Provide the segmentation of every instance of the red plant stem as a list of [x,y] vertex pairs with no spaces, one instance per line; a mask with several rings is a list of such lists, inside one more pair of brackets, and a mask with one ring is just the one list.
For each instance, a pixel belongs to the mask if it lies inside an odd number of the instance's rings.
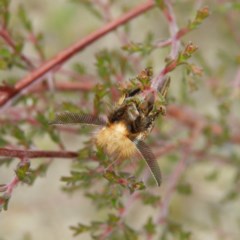
[[19,180],[17,176],[15,176],[10,183],[7,184],[6,187],[5,193],[9,195],[11,195],[14,188],[16,187],[20,180]]
[[232,84],[234,89],[237,88],[235,89],[239,89],[240,87],[240,67],[239,67],[236,72],[236,75],[235,76]]
[[[170,55],[172,62],[163,68],[160,72],[152,81],[151,86],[154,90],[158,90],[159,86],[163,85],[163,84],[166,79],[165,77],[167,73],[173,70],[177,65],[177,56],[180,49],[180,43],[178,35],[178,28],[175,17],[172,7],[171,1],[169,0],[164,0],[166,6],[163,10],[163,12],[169,24],[169,28],[171,37],[171,46],[172,44]],[[165,43],[168,44],[168,42]]]
[[177,37],[178,29],[178,27],[176,21],[175,15],[173,10],[172,5],[170,0],[164,0],[166,7],[167,8],[164,8],[163,12],[169,24],[169,28],[171,37],[171,42],[172,46],[170,56],[173,60],[174,59],[177,57],[180,46],[180,42]]
[[28,87],[33,83],[50,71],[56,67],[64,63],[74,55],[80,51],[108,33],[122,25],[154,7],[155,5],[154,1],[150,0],[142,4],[131,10],[119,18],[107,24],[81,40],[64,50],[47,62],[18,82],[14,87],[14,91],[10,93],[5,94],[0,97],[0,106],[4,106],[8,102],[15,96]]
[[107,224],[103,232],[99,238],[100,240],[104,240],[112,233],[113,229],[113,227],[108,225]]
[[3,28],[3,29],[0,30],[0,35],[5,42],[11,47],[14,52],[15,53],[19,55],[21,59],[25,62],[29,70],[33,70],[35,68],[30,59],[27,58],[24,54],[20,53],[17,52],[15,43],[14,43],[9,34],[7,30]]
[[[168,39],[159,41],[154,44],[155,47],[160,48],[165,47],[171,45],[172,45],[172,38],[170,38]],[[191,31],[189,30],[191,29],[185,28],[180,29],[178,32],[177,32],[175,36],[176,38],[176,40],[178,40]]]
[[166,74],[172,71],[177,65],[177,60],[173,60],[170,64],[166,65],[161,71],[152,81],[151,85],[153,89],[157,90],[159,87],[159,86],[163,85],[164,81],[168,78],[165,78]]
[[[14,157],[22,159],[23,158],[54,158],[75,158],[79,155],[78,154],[77,152],[69,151],[49,151],[31,150],[20,150],[4,148],[0,148],[0,156],[3,157]],[[1,162],[1,158],[0,160]]]

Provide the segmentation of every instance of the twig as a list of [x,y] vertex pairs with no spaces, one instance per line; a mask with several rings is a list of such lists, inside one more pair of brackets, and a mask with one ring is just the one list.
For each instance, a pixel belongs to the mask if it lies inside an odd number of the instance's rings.
[[5,193],[9,196],[11,196],[13,190],[17,185],[20,181],[18,177],[16,175],[11,181],[11,183],[10,181],[7,185],[6,183],[5,189]]
[[171,1],[169,0],[164,0],[166,7],[164,7],[163,11],[166,18],[169,24],[169,28],[171,37],[171,43],[172,47],[171,48],[170,57],[172,60],[171,64],[169,64],[163,68],[160,72],[152,81],[151,87],[156,90],[163,84],[166,79],[166,74],[173,70],[177,65],[177,56],[180,49],[180,43],[178,35],[178,28],[175,17],[172,7]]
[[13,92],[5,94],[0,97],[0,106],[4,106],[6,104],[15,96],[21,93],[25,89],[40,78],[41,78],[47,73],[52,70],[56,67],[64,63],[74,55],[80,51],[108,33],[122,25],[154,7],[155,3],[151,0],[150,0],[133,9],[128,12],[119,18],[107,24],[81,40],[64,50],[47,62],[18,82],[15,86]]
[[[69,151],[50,151],[32,150],[20,150],[4,148],[0,148],[0,156],[3,157],[14,157],[22,159],[23,158],[75,158],[79,155],[78,154],[77,152]],[[1,162],[1,157],[0,160]]]
[[234,78],[233,82],[232,86],[233,84],[233,88],[237,88],[238,90],[240,87],[240,67],[239,67],[236,72],[236,74]]
[[170,56],[173,60],[174,59],[176,58],[180,47],[180,42],[178,37],[177,39],[178,28],[174,12],[173,11],[172,5],[170,0],[164,0],[166,7],[163,11],[166,18],[169,24],[169,28],[171,37],[171,42],[172,46]]
[[[172,45],[172,38],[167,38],[169,39],[157,41],[154,45],[155,47],[160,48],[165,47],[171,45]],[[183,28],[181,29],[176,33],[175,38],[178,41],[185,35],[191,31],[187,28]]]

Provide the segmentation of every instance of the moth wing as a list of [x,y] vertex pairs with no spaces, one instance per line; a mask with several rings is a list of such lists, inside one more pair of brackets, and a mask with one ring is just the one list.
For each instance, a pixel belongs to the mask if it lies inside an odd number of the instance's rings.
[[161,172],[155,156],[152,152],[149,146],[144,142],[140,140],[135,143],[137,149],[141,155],[144,159],[150,169],[153,176],[156,181],[158,186],[162,185],[161,184]]
[[106,125],[106,121],[100,117],[94,116],[90,114],[77,113],[69,112],[60,112],[62,113],[57,113],[54,120],[49,123],[50,124],[79,124],[77,123],[91,125],[104,126]]

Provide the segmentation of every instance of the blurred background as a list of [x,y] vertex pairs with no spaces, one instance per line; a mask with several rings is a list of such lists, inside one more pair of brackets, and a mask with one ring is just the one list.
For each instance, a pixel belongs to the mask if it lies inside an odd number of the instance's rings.
[[[204,70],[201,77],[189,77],[183,67],[179,67],[170,74],[172,79],[169,96],[169,103],[183,106],[190,110],[190,114],[202,116],[207,121],[220,124],[225,131],[227,138],[212,139],[210,152],[215,158],[199,157],[197,162],[189,163],[181,179],[183,183],[178,190],[171,195],[169,217],[182,224],[192,234],[189,239],[200,240],[238,240],[240,235],[239,178],[240,149],[238,143],[230,143],[227,136],[239,133],[240,121],[239,100],[240,78],[240,30],[240,4],[236,1],[185,0],[172,2],[178,25],[181,29],[193,18],[200,7],[208,6],[211,14],[199,27],[182,38],[183,43],[192,42],[198,46],[198,51],[190,61]],[[53,160],[35,159],[31,161],[33,167],[44,162],[52,162],[45,175],[35,180],[33,187],[22,184],[15,189],[7,210],[0,213],[0,240],[31,240],[73,239],[73,234],[68,227],[79,222],[87,224],[93,220],[102,220],[104,212],[97,209],[89,199],[84,196],[84,192],[79,191],[73,194],[62,193],[61,187],[65,184],[60,180],[61,176],[68,176],[71,168],[71,159],[57,159]],[[72,44],[105,24],[105,20],[98,17],[86,3],[95,1],[61,0],[50,1],[44,0],[19,0],[10,2],[11,18],[9,24],[14,36],[24,39],[23,53],[31,59],[37,66]],[[61,73],[54,75],[54,81],[64,82],[68,81],[77,82],[78,77],[74,78],[69,73],[78,64],[78,70],[75,74],[80,74],[94,84],[103,80],[98,78],[97,54],[104,49],[123,52],[121,37],[126,32],[127,42],[144,43],[148,42],[152,43],[169,38],[168,25],[161,11],[155,8],[128,23],[126,27],[121,27],[118,32],[112,32],[98,40],[65,63]],[[64,102],[71,102],[86,109],[92,104],[94,96],[85,97],[84,92],[74,93],[70,92],[54,94],[54,87],[48,96],[48,106],[52,111],[61,110]],[[169,55],[170,47],[156,49],[144,54],[135,53],[139,68],[143,69],[147,66],[152,66],[155,75],[163,68],[165,59]],[[185,137],[188,131],[177,123],[172,117],[165,122],[159,122],[157,127],[161,131],[159,143],[170,143]],[[156,208],[135,202],[130,208],[125,220],[135,229],[141,228],[146,221],[146,217],[155,216]],[[154,187],[154,193],[164,198],[169,176],[173,170],[179,156],[177,150],[158,161],[163,173],[163,186],[159,189]],[[36,51],[26,30],[24,30],[17,14],[20,6],[23,6],[32,25],[34,33],[41,33],[44,38],[40,41],[43,47],[41,51]],[[81,137],[64,131],[59,134],[64,149],[76,151],[80,149],[84,141],[89,139],[88,135]],[[111,1],[109,10],[113,19],[145,1],[121,1]],[[32,139],[31,148],[36,149],[51,150],[58,149],[58,145],[46,134],[35,134]],[[10,69],[1,69],[0,80],[3,84],[7,80],[15,82],[27,74],[26,70],[14,66]],[[14,175],[14,169],[18,161],[14,160],[9,166],[0,166],[0,183],[10,182]],[[193,146],[199,150],[209,143],[203,133]],[[40,111],[44,109],[41,105],[46,104],[40,93],[33,94],[30,102],[38,101]],[[132,70],[123,74],[125,80],[138,74]],[[14,107],[11,112],[3,112],[2,119],[13,116]],[[92,239],[86,234],[75,237],[75,239]],[[7,138],[13,145],[17,144],[15,139]],[[23,126],[25,132],[30,132],[29,126]],[[96,8],[101,14],[101,9],[96,4]],[[154,144],[155,133],[154,137],[149,140]],[[138,239],[149,239],[143,236]],[[116,79],[112,78],[113,86]],[[87,100],[89,105],[83,105]],[[5,43],[1,42],[1,48]]]

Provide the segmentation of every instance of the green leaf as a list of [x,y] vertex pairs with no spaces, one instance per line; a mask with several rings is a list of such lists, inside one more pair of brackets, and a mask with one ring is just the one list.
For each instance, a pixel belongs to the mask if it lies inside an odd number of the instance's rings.
[[28,161],[23,161],[18,164],[16,169],[15,172],[17,176],[20,181],[25,183],[30,184],[32,183],[32,180],[34,177],[31,171],[30,170],[30,162]]
[[149,217],[145,225],[144,224],[144,228],[147,234],[148,235],[152,236],[153,235],[156,233],[156,227],[153,221],[152,217]]
[[169,221],[167,227],[169,232],[170,232],[176,237],[173,239],[186,240],[190,240],[191,238],[191,232],[184,230],[184,229],[182,225],[175,222]]
[[95,4],[93,4],[89,1],[83,0],[70,0],[75,3],[79,3],[85,7],[90,13],[98,19],[101,19],[99,20],[103,19],[101,12],[95,7]]
[[99,76],[103,79],[109,81],[110,79],[111,73],[112,75],[113,67],[111,57],[109,52],[105,50],[100,52],[96,55],[96,61],[97,59],[96,65]]
[[18,11],[18,15],[20,20],[27,31],[32,32],[32,22],[27,15],[27,13],[24,7],[22,6],[24,5],[20,5]]
[[165,4],[163,0],[155,0],[156,5],[160,7],[162,10],[164,8]]
[[111,209],[113,208],[118,209],[122,207],[122,204],[120,199],[121,197],[121,191],[109,191],[106,187],[102,193],[100,193],[96,191],[92,193],[86,193],[86,197],[90,198],[96,207],[100,209],[108,208]]
[[5,27],[6,25],[6,28],[9,22],[10,16],[9,12],[9,8],[10,0],[1,0],[0,3],[0,18],[4,23]]
[[82,75],[86,73],[86,66],[83,65],[85,64],[79,63],[74,63],[72,69],[73,67],[73,70]]
[[198,47],[191,42],[189,42],[185,47],[185,48],[182,53],[179,54],[178,59],[178,63],[183,63],[192,56],[193,53],[197,51]]
[[12,53],[11,53],[10,49],[9,49],[5,47],[4,47],[0,49],[0,54],[1,58],[8,59],[10,59],[12,57]]
[[114,171],[109,171],[108,169],[103,175],[103,177],[107,179],[110,183],[118,184],[122,186],[123,187],[128,188],[131,194],[137,190],[142,190],[146,188],[143,182],[142,181],[138,182],[136,181],[135,177],[129,176],[131,177],[126,176],[126,174],[125,173],[121,173],[121,175],[117,175]]
[[41,129],[37,129],[42,133],[45,133],[49,135],[49,136],[52,140],[52,141],[56,143],[60,143],[61,138],[60,140],[59,133],[54,129],[50,127],[52,126],[49,126],[49,119],[43,114],[39,112],[38,113],[36,117],[36,119],[41,125]]
[[[7,145],[8,144],[8,140],[7,142],[1,135],[0,137],[0,147],[3,147]],[[0,164],[1,164],[1,163],[0,162]]]
[[189,22],[188,27],[191,30],[196,29],[209,15],[210,14],[209,9],[208,7],[204,7],[200,9],[199,9],[196,14],[195,19],[193,21]]
[[192,192],[192,188],[190,184],[188,183],[182,183],[177,186],[177,191],[182,194],[185,195],[190,195]]
[[239,198],[239,192],[235,190],[232,190],[228,192],[221,201],[223,203],[230,202],[228,201],[233,201]]
[[149,44],[149,45],[142,43],[136,43],[133,42],[129,43],[129,44],[122,47],[123,50],[127,51],[127,52],[132,54],[135,53],[139,52],[140,53],[144,56],[150,54],[153,50],[154,49],[153,45]]
[[36,119],[43,127],[48,129],[49,127],[49,122],[47,118],[46,119],[45,115],[39,112],[38,112],[36,116]]
[[107,223],[112,226],[114,226],[119,222],[120,218],[120,217],[113,214],[108,214],[108,216]]
[[77,226],[70,226],[70,229],[74,232],[73,235],[73,236],[77,236],[83,233],[87,232],[91,230],[91,226],[85,225],[80,223],[79,222]]
[[155,195],[149,192],[145,191],[143,192],[141,192],[141,199],[143,203],[143,204],[148,205],[150,205],[154,207],[158,205],[156,204],[159,204],[161,197],[159,195]]
[[97,114],[98,112],[98,114],[104,111],[105,109],[106,111],[106,104],[103,104],[103,98],[107,95],[108,91],[107,87],[101,84],[97,84],[94,88],[95,97],[94,98],[94,108]]
[[3,210],[7,211],[9,202],[11,196],[9,194],[5,193],[1,196],[0,197],[0,212]]
[[38,177],[45,176],[48,168],[49,167],[49,163],[43,163],[41,164],[34,169],[30,169],[28,175],[30,182],[29,180],[28,184],[32,185],[35,181],[37,178]]
[[79,113],[81,109],[79,109],[79,105],[75,104],[71,102],[63,102],[61,106],[61,111],[66,111]]
[[116,173],[112,171],[108,171],[110,170],[106,171],[103,175],[103,177],[107,179],[109,182],[114,183],[119,183],[121,179],[117,174],[116,176]]
[[124,233],[124,239],[129,240],[137,240],[139,239],[138,236],[137,232],[130,227],[128,225],[124,224],[124,231],[123,229]]
[[19,143],[27,147],[29,147],[31,144],[31,139],[28,138],[23,130],[19,127],[15,125],[13,125],[11,130],[12,136],[13,136],[17,139]]
[[205,178],[207,181],[213,181],[217,180],[217,179],[219,176],[219,171],[218,170],[214,170],[208,174]]
[[96,170],[88,169],[87,169],[79,171],[73,170],[70,172],[70,176],[65,176],[61,177],[61,181],[65,182],[66,184],[65,188],[64,186],[63,189],[64,191],[69,192],[73,192],[83,187],[87,187],[91,186],[92,182],[97,179],[101,176],[100,173],[96,172]]

